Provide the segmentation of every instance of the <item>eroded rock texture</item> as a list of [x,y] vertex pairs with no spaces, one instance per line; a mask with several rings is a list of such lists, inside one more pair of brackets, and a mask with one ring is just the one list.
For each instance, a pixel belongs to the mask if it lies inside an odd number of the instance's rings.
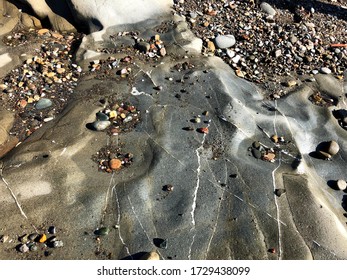
[[[259,87],[235,76],[230,69],[221,59],[214,57],[202,57],[192,46],[189,33],[176,18],[160,18],[136,24],[108,28],[103,35],[104,42],[95,42],[91,36],[86,37],[77,54],[78,63],[84,67],[85,74],[80,81],[72,100],[62,114],[35,132],[25,141],[2,159],[0,190],[1,210],[0,233],[8,235],[14,241],[3,243],[0,258],[57,259],[136,259],[144,252],[157,250],[161,259],[346,259],[346,195],[326,182],[345,179],[346,161],[346,132],[334,116],[334,110],[344,110],[346,100],[338,81],[331,77],[318,75],[315,82],[306,82],[284,97],[270,101]],[[90,130],[87,124],[95,121],[97,112],[101,111],[115,100],[132,103],[140,112],[140,121],[134,129],[116,134]],[[49,248],[33,252],[21,253],[15,250],[18,237],[36,231],[40,234],[52,225],[56,227],[56,235],[65,242],[62,248]],[[100,171],[93,157],[98,151],[111,145],[121,147],[122,151],[133,154],[133,163],[127,167],[110,173]],[[135,42],[131,35],[122,32],[136,29],[138,37],[148,39],[158,33],[165,44],[167,55],[154,58],[134,51]],[[336,99],[334,105],[324,108],[313,104],[309,99],[324,78],[324,93]],[[316,148],[320,142],[334,140],[341,146],[339,152],[328,161],[317,156]],[[112,56],[119,68],[102,69],[102,60]],[[101,49],[123,50],[112,54],[96,52]],[[133,61],[123,65],[121,59],[130,55]],[[90,62],[101,65],[90,72]],[[96,236],[94,231],[101,228],[103,234]],[[118,71],[127,69],[122,77]]]

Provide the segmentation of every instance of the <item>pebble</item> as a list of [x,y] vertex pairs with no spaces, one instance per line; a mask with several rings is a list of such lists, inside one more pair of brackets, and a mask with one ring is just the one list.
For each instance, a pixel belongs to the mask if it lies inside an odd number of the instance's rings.
[[226,53],[229,58],[233,58],[236,54],[235,51],[231,50],[232,49],[228,49],[227,48]]
[[2,235],[0,239],[1,244],[2,243],[6,243],[9,239],[9,236],[7,235]]
[[297,83],[295,80],[290,80],[286,82],[286,86],[288,87],[292,87],[298,84]]
[[64,246],[63,241],[59,240],[57,240],[53,242],[53,247],[56,248],[63,247]]
[[147,53],[150,49],[150,44],[146,42],[138,42],[135,46],[135,48],[139,50],[140,52]]
[[204,134],[208,134],[209,132],[209,128],[207,127],[201,127],[203,128],[198,128],[197,131]]
[[40,236],[39,243],[43,243],[47,240],[47,236],[44,234],[43,234]]
[[216,47],[222,49],[226,49],[235,45],[236,41],[235,37],[232,35],[218,35],[215,39],[215,43]]
[[96,121],[92,123],[91,126],[93,130],[100,131],[104,130],[111,125],[111,122],[109,121]]
[[29,235],[28,238],[30,241],[33,241],[38,238],[38,234],[37,233],[33,233]]
[[158,238],[154,238],[153,240],[155,245],[160,248],[163,249],[167,249],[167,239]]
[[51,234],[56,234],[56,230],[55,226],[51,226],[48,228],[48,232]]
[[25,244],[22,244],[18,249],[21,253],[25,253],[29,251],[29,247]]
[[112,170],[118,170],[120,169],[122,165],[122,161],[118,159],[114,158],[109,161],[109,165]]
[[261,10],[271,16],[272,16],[276,15],[276,11],[271,5],[266,2],[262,2],[260,5]]
[[141,257],[141,260],[160,260],[160,258],[159,254],[155,251],[152,251],[145,254],[145,255]]
[[275,192],[276,196],[280,197],[280,196],[286,192],[286,190],[284,189],[276,189]]
[[253,148],[257,149],[261,148],[259,147],[261,146],[259,141],[254,141],[252,144]]
[[98,229],[94,232],[96,234],[94,235],[104,236],[109,234],[109,228],[107,227],[100,227],[102,228]]
[[96,116],[97,120],[102,121],[107,121],[109,120],[109,116],[101,112],[97,112],[99,113],[96,113]]
[[345,180],[339,179],[336,183],[339,190],[345,190],[347,188],[347,184]]
[[31,252],[39,250],[38,249],[38,248],[36,244],[35,243],[31,243],[30,245],[29,243],[29,249]]
[[159,52],[162,57],[166,56],[167,53],[165,48],[161,48]]
[[194,123],[201,123],[201,118],[198,117],[194,119]]
[[208,51],[214,53],[216,49],[215,45],[212,41],[208,41],[207,44]]
[[41,98],[36,104],[35,108],[38,110],[40,110],[48,108],[48,107],[52,106],[53,102],[50,99],[46,98]]
[[262,156],[261,152],[257,149],[253,148],[251,152],[252,152],[252,154],[255,158],[260,159]]
[[26,234],[22,236],[19,238],[19,240],[22,244],[23,243],[27,243],[28,241],[28,234]]
[[321,73],[326,74],[330,74],[331,72],[331,70],[330,69],[326,67],[323,67],[320,69]]
[[336,155],[338,152],[340,148],[338,143],[335,141],[330,141],[329,143],[328,141],[327,153],[328,153],[332,156]]

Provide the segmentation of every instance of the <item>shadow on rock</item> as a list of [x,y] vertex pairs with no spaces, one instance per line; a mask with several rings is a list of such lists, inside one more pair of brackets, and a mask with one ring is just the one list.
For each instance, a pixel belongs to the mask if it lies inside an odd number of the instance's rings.
[[344,195],[342,200],[342,204],[341,204],[344,210],[347,211],[347,195]]
[[146,252],[139,252],[137,253],[136,253],[121,259],[122,260],[140,260],[148,253]]
[[339,190],[338,186],[337,185],[337,181],[335,180],[329,180],[327,183],[328,186],[334,190]]
[[309,152],[309,156],[317,159],[326,159],[326,156],[325,156],[321,153],[318,151],[314,151],[310,153]]

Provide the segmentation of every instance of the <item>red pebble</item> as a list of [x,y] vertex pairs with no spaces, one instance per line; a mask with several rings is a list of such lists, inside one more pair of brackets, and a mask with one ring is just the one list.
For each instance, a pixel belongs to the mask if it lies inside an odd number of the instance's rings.
[[209,131],[208,127],[201,127],[203,128],[198,128],[198,130],[197,131],[201,133],[208,134],[209,132]]

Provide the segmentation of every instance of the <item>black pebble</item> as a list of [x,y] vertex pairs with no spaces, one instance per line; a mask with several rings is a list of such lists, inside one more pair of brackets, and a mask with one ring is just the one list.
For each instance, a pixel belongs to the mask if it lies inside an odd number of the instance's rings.
[[154,238],[153,241],[154,245],[158,247],[159,248],[163,249],[167,249],[167,241],[166,239],[158,238]]

